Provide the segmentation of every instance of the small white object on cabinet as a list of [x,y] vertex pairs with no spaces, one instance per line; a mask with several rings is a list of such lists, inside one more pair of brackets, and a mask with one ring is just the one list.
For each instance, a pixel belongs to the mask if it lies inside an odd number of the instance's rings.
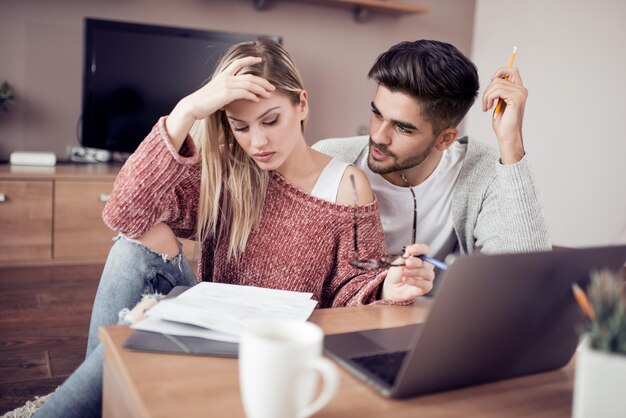
[[13,165],[42,166],[56,166],[56,155],[51,152],[38,152],[20,151],[16,151],[11,153],[10,158],[10,163]]

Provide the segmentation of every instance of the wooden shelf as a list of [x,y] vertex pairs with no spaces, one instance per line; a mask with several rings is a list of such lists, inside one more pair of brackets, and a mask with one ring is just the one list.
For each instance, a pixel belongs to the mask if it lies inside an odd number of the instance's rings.
[[398,1],[388,0],[306,0],[310,1],[322,3],[347,5],[359,7],[365,7],[377,12],[386,12],[394,14],[428,13],[430,9],[424,6],[419,6]]
[[[382,14],[394,15],[415,14],[424,14],[430,11],[428,7],[411,4],[399,1],[389,0],[291,0],[294,1],[304,1],[310,3],[314,3],[352,7],[355,21],[360,22],[364,21],[371,12]],[[270,0],[253,0],[254,5],[258,10],[263,9]]]

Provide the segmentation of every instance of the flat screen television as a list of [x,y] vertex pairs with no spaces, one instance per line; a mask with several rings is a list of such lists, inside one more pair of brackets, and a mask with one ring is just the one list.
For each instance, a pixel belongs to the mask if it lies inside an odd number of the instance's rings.
[[229,47],[236,43],[256,39],[262,36],[281,42],[282,38],[274,36],[221,32],[86,18],[84,26],[84,59],[81,136],[80,141],[82,146],[120,153],[132,153],[149,132],[160,116],[167,115],[181,98],[199,88],[203,82],[211,76],[217,61]]

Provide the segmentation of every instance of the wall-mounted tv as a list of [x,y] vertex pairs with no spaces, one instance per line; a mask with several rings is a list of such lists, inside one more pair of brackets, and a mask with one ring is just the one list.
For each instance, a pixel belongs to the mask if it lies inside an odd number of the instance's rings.
[[[229,47],[236,43],[256,39],[263,35],[210,31],[86,18],[84,23],[84,57],[81,144],[86,147],[124,153],[132,153],[149,132],[160,116],[167,115],[181,98],[199,88],[204,81],[210,77],[217,61]],[[281,43],[281,37],[268,36]]]

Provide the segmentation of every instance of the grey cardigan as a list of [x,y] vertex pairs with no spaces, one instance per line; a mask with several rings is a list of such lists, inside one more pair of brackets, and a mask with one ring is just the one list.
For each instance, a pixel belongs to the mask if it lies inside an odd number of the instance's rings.
[[[467,150],[458,179],[454,186],[451,212],[453,217],[454,230],[458,241],[458,250],[464,254],[472,254],[478,250],[485,253],[524,252],[546,250],[551,248],[548,230],[538,198],[536,187],[525,156],[520,162],[510,165],[502,165],[499,161],[499,154],[496,149],[480,142],[463,137],[457,141],[467,144]],[[317,142],[312,148],[346,162],[353,163],[368,144],[368,136],[328,139]]]

